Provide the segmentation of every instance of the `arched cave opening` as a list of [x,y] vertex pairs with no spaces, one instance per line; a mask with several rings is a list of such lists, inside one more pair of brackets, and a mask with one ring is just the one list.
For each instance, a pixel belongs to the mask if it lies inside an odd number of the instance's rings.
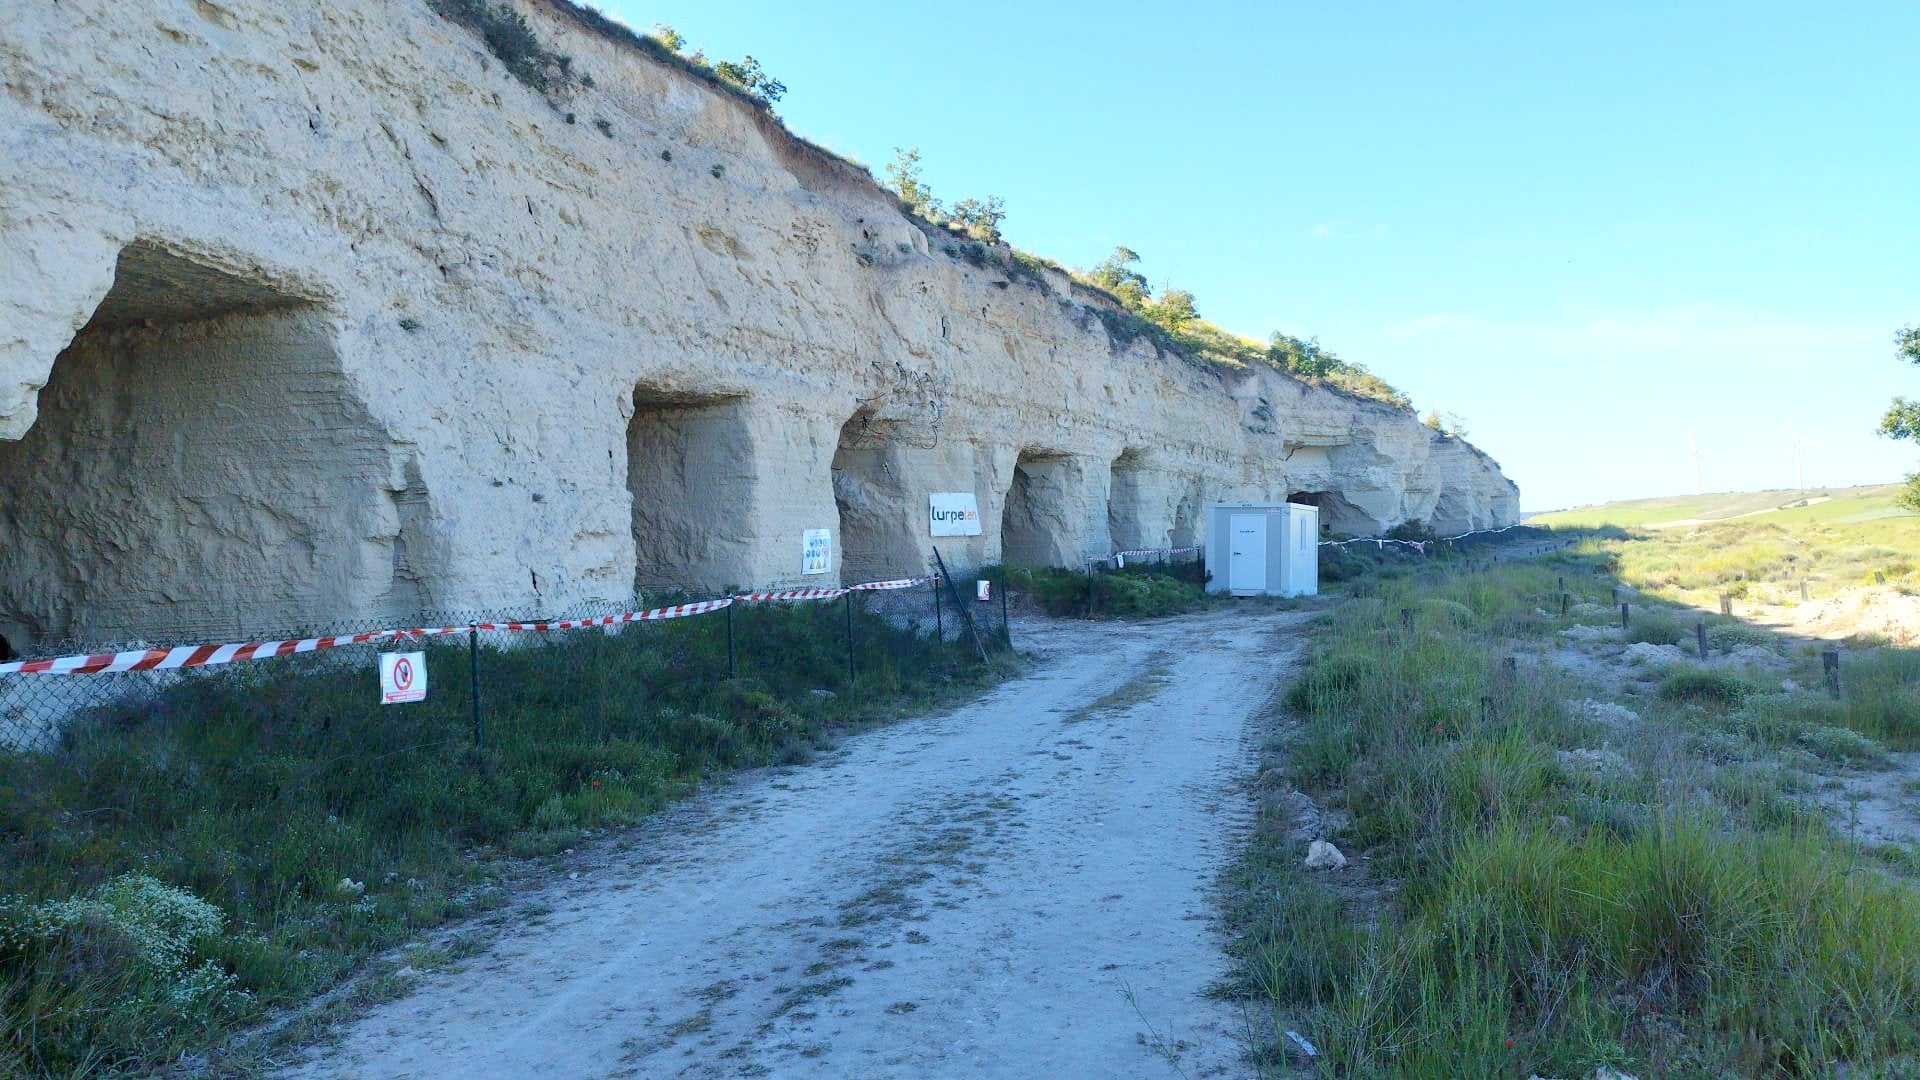
[[742,395],[671,391],[642,385],[635,390],[627,435],[629,488],[636,559],[635,593],[673,591],[698,593],[751,584],[751,515],[754,491],[753,444]]
[[926,561],[922,540],[925,506],[915,509],[905,485],[896,429],[867,409],[859,410],[842,426],[832,464],[832,486],[839,521],[838,544],[841,581],[848,584],[910,576],[920,572]]
[[1200,482],[1196,479],[1191,481],[1175,506],[1172,527],[1169,538],[1169,546],[1178,548],[1197,546],[1202,542],[1201,531],[1201,520],[1203,505]]
[[1075,534],[1068,519],[1070,461],[1066,455],[1052,451],[1028,449],[1019,454],[1003,509],[1001,527],[1002,559],[1008,564],[1026,566],[1067,566],[1083,555],[1070,541]]
[[1456,489],[1443,489],[1433,509],[1424,523],[1428,529],[1437,535],[1464,532],[1472,528],[1473,521],[1468,501]]
[[1320,509],[1319,522],[1322,533],[1339,533],[1357,535],[1369,535],[1378,529],[1378,522],[1370,515],[1356,507],[1337,491],[1296,491],[1288,494],[1287,502],[1315,506]]
[[1150,522],[1149,491],[1150,485],[1145,451],[1129,448],[1121,452],[1111,464],[1107,517],[1109,537],[1114,551],[1141,549],[1158,546],[1160,535]]
[[55,363],[38,399],[38,418],[22,439],[0,447],[0,623],[18,628],[6,647],[26,652],[42,642],[223,641],[384,614],[382,608],[417,606],[402,537],[401,491],[392,490],[392,440],[359,401],[341,369],[329,316],[318,305],[259,279],[223,270],[161,246],[136,242],[120,252],[113,286]]

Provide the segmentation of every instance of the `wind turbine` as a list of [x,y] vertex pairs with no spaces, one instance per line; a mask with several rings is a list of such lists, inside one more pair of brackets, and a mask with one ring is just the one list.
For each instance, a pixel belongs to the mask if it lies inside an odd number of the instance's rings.
[[1715,451],[1702,449],[1698,446],[1693,434],[1689,431],[1687,438],[1690,453],[1694,460],[1696,476],[1696,496],[1703,494],[1702,471],[1702,459]]
[[1800,436],[1790,423],[1786,428],[1790,436],[1795,468],[1795,489],[1804,489],[1803,473],[1802,447],[1824,445],[1822,440]]

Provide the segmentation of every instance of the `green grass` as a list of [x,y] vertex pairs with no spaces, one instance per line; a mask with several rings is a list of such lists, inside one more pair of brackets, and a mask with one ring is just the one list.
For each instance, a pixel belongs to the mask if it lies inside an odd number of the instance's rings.
[[[1852,665],[1844,701],[1764,694],[1729,676],[1668,674],[1619,770],[1593,772],[1567,766],[1556,752],[1624,737],[1569,714],[1566,701],[1590,694],[1550,668],[1506,670],[1503,657],[1565,624],[1537,609],[1562,574],[1592,587],[1619,554],[1589,542],[1581,553],[1478,573],[1407,575],[1342,605],[1314,635],[1314,652],[1283,700],[1289,722],[1262,778],[1282,775],[1348,818],[1335,840],[1393,892],[1305,872],[1285,801],[1265,797],[1254,838],[1231,883],[1238,992],[1266,1003],[1278,1029],[1298,1029],[1319,1047],[1326,1076],[1575,1076],[1606,1065],[1649,1076],[1910,1075],[1920,1066],[1920,899],[1912,885],[1874,869],[1800,800],[1798,773],[1746,760],[1791,753],[1837,765],[1872,764],[1882,747],[1912,736],[1920,656],[1885,649]],[[1289,1052],[1277,1042],[1256,1056],[1277,1071]],[[1693,733],[1679,745],[1659,732]]]
[[1065,617],[1086,617],[1090,609],[1100,618],[1153,618],[1196,610],[1207,600],[1197,576],[1198,564],[1188,564],[1177,567],[1130,567],[1116,571],[1099,571],[1090,578],[1086,572],[1061,569],[1015,569],[1009,577],[1012,587],[1034,599],[1050,615]]
[[[0,1073],[17,1076],[140,1070],[214,1044],[223,1033],[336,984],[367,957],[422,930],[499,904],[507,859],[559,850],[592,831],[638,821],[710,775],[745,766],[803,759],[821,738],[972,691],[991,680],[968,645],[944,644],[860,612],[858,682],[848,682],[843,609],[836,605],[746,606],[735,614],[742,677],[726,681],[726,623],[718,617],[631,628],[619,635],[577,631],[536,645],[481,652],[484,749],[473,749],[464,647],[430,649],[434,691],[425,703],[380,707],[367,668],[316,667],[300,658],[238,666],[176,684],[146,703],[111,709],[70,726],[66,743],[51,753],[0,753],[0,875],[9,898],[0,915]],[[182,937],[187,954],[171,967],[128,965],[134,938],[114,917],[71,919],[44,933],[28,933],[35,912],[112,887],[131,873],[145,874],[213,906],[225,930]],[[171,982],[205,964],[234,982],[189,1012],[168,1006]]]
[[[1810,599],[1819,600],[1863,587],[1879,587],[1910,594],[1920,590],[1920,518],[1905,513],[1860,512],[1824,517],[1811,513],[1832,505],[1848,511],[1849,500],[1837,500],[1833,504],[1683,527],[1644,528],[1597,541],[1600,549],[1614,557],[1621,580],[1662,599],[1715,612],[1722,595],[1741,601],[1791,606],[1800,603],[1803,584]],[[1892,487],[1870,500],[1853,500],[1890,510]]]

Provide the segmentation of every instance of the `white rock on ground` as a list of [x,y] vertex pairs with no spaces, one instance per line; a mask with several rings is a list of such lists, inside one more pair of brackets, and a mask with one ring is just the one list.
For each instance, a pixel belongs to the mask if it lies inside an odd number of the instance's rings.
[[1591,699],[1583,699],[1568,702],[1568,708],[1574,715],[1601,723],[1611,727],[1622,728],[1637,725],[1640,721],[1640,716],[1632,710],[1619,704]]
[[1315,870],[1343,868],[1348,861],[1335,845],[1322,840],[1311,841],[1304,864],[1308,869]]
[[1623,654],[1628,663],[1639,665],[1661,666],[1690,663],[1693,658],[1690,654],[1676,646],[1646,642],[1635,642],[1626,646]]

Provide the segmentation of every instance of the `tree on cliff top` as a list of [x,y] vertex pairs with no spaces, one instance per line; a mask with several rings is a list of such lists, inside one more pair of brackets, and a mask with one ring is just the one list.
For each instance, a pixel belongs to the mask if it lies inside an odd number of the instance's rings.
[[884,167],[887,184],[911,213],[927,221],[950,228],[957,226],[973,240],[991,243],[1002,243],[999,225],[1006,215],[1003,199],[995,195],[981,199],[968,198],[955,203],[950,212],[933,195],[923,179],[918,148],[895,148],[894,160]]
[[652,37],[668,49],[677,54],[682,52],[686,43],[685,37],[672,26],[662,23],[654,26],[651,32]]
[[741,62],[719,61],[712,66],[716,75],[738,87],[762,105],[771,105],[782,97],[787,89],[785,85],[765,72],[754,56],[746,55]]
[[[1900,395],[1894,399],[1882,419],[1878,430],[1880,434],[1895,439],[1920,441],[1920,402]],[[1896,357],[1920,366],[1920,324],[1903,328],[1895,334]],[[1898,500],[1901,506],[1920,512],[1920,470],[1906,477],[1906,486]]]
[[931,221],[944,217],[944,209],[923,180],[919,148],[904,148],[895,147],[895,159],[884,167],[889,186],[912,213]]
[[969,198],[957,202],[952,208],[952,220],[966,228],[969,235],[975,239],[996,243],[1002,240],[998,225],[1006,216],[1002,199],[997,196],[989,196],[983,200]]
[[1085,276],[1090,283],[1112,294],[1129,307],[1137,309],[1147,301],[1149,290],[1147,279],[1132,267],[1140,261],[1139,254],[1124,246],[1117,246],[1108,257]]

